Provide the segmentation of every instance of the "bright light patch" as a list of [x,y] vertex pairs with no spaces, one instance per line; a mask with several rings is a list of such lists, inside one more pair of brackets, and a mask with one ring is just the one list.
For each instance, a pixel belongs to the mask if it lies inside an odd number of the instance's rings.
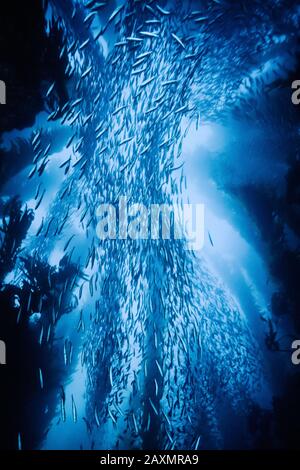
[[[202,123],[201,122],[197,130],[195,122],[190,127],[184,142],[183,148],[186,153],[192,153],[199,149],[203,148],[209,151],[214,152],[220,151],[223,147],[225,142],[225,134],[224,130],[222,126],[218,124],[207,122],[209,123]],[[181,127],[186,128],[186,123],[184,119]]]
[[48,262],[51,266],[58,266],[61,259],[63,258],[64,254],[63,250],[62,250],[55,248],[51,253],[49,257]]

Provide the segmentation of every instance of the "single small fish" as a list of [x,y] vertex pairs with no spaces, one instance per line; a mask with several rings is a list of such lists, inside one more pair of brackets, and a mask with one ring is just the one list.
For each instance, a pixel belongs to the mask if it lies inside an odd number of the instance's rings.
[[158,416],[158,412],[157,409],[154,404],[151,398],[149,396],[149,400],[150,404],[154,411],[157,416]]
[[133,140],[135,138],[133,137],[129,137],[124,139],[119,143],[119,146],[121,146]]
[[110,409],[109,407],[108,410],[109,415],[111,418],[115,426],[117,423],[117,421]]
[[41,176],[46,168],[46,167],[49,162],[49,161],[46,156],[43,160],[40,166],[39,165],[38,172],[39,176]]
[[112,366],[110,366],[109,372],[110,384],[113,389],[113,377]]
[[155,78],[156,77],[151,77],[145,80],[140,84],[140,88],[143,88],[152,82]]
[[63,251],[65,252],[68,248],[70,244],[70,243],[72,240],[76,235],[74,233],[68,240],[65,245]]
[[67,353],[67,342],[68,344],[67,338],[64,342],[64,350],[63,348],[64,362],[65,366],[66,366],[68,362]]
[[46,190],[45,188],[43,192],[40,197],[40,198],[37,203],[35,207],[35,209],[36,211],[39,207],[43,199],[46,192]]
[[175,33],[171,33],[172,37],[185,49],[185,46],[182,41]]
[[81,310],[80,315],[80,317],[77,328],[77,332],[79,332],[81,329],[84,333],[85,328],[83,316],[83,310]]
[[77,410],[73,395],[71,396],[72,402],[72,412],[73,422],[76,423],[77,421]]
[[96,14],[96,12],[92,12],[88,14],[85,18],[83,22],[85,24],[90,20],[94,19],[94,18]]
[[138,67],[140,65],[145,63],[146,57],[143,57],[138,59],[132,64],[132,68]]
[[135,430],[136,434],[139,434],[138,429],[137,423],[136,420],[135,415],[136,414],[132,413],[132,416]]
[[31,304],[32,292],[30,291],[27,304],[27,311],[30,312],[31,310]]
[[44,330],[43,326],[42,326],[39,338],[39,343],[41,346],[42,343]]
[[81,112],[82,111],[78,111],[78,112],[73,118],[72,120],[71,118],[70,125],[72,126],[78,118],[80,116]]
[[172,445],[173,442],[173,439],[167,429],[166,431],[167,435]]
[[167,16],[168,15],[170,15],[170,11],[164,9],[158,5],[156,5],[156,7],[160,13]]
[[64,389],[61,385],[61,392],[60,396],[61,400],[61,418],[64,423],[66,420],[65,402],[66,398]]
[[134,70],[130,73],[133,75],[137,75],[142,73],[146,71],[147,67],[147,65],[145,65],[145,66],[139,69]]
[[159,34],[157,33],[146,31],[142,31],[138,34],[140,34],[147,37],[159,38]]
[[49,88],[46,94],[46,97],[50,96],[50,95],[53,90],[55,86],[55,82],[53,82]]
[[171,447],[170,450],[174,450],[175,448],[176,443],[176,439],[175,438]]
[[64,45],[61,50],[59,55],[59,59],[63,59],[62,58],[66,50],[66,45]]
[[49,231],[51,225],[54,220],[54,215],[50,220],[47,227],[44,237],[47,238]]
[[176,167],[171,167],[169,170],[169,172],[172,172],[177,170],[183,167],[183,166],[185,162],[182,163],[182,164]]
[[48,115],[47,120],[47,121],[51,121],[53,118],[54,120],[57,114],[57,110],[54,110],[53,112]]
[[47,336],[47,340],[46,338],[47,343],[49,343],[51,332],[51,323],[48,327]]
[[197,23],[207,22],[206,21],[210,18],[207,16],[199,16],[201,17],[194,18],[194,21]]
[[79,50],[83,50],[89,43],[90,42],[90,38],[86,39],[79,47]]
[[22,450],[22,442],[21,435],[22,434],[18,433],[18,450]]
[[[94,113],[93,112],[91,113],[87,116],[84,118],[83,122],[83,126],[84,126],[90,121],[93,116]],[[83,140],[81,140],[79,144],[75,147],[75,152],[77,152],[79,148],[82,144]]]
[[98,155],[99,153],[99,156],[103,154],[108,148],[108,146],[106,145],[104,146],[100,149]]
[[35,173],[37,169],[37,165],[35,165],[32,169],[28,175],[28,179],[31,179]]
[[145,6],[145,10],[146,9],[151,12],[154,16],[156,16],[156,12],[154,10],[151,6],[151,5],[146,4]]
[[102,129],[96,136],[97,141],[106,131],[107,133],[108,128],[107,126],[106,128]]
[[173,84],[177,84],[178,82],[178,80],[174,79],[173,80],[169,80],[162,82],[161,86],[163,87],[168,86]]
[[128,41],[135,42],[141,42],[144,40],[141,38],[131,36],[126,38]]
[[188,105],[185,105],[181,107],[176,109],[174,112],[176,114],[180,113],[184,111],[188,110]]
[[151,147],[151,143],[149,143],[140,153],[140,155],[144,155],[150,148]]
[[120,106],[114,110],[112,114],[113,116],[117,114],[124,109],[128,108],[127,107],[127,105],[124,105]]
[[148,415],[147,424],[146,431],[149,431],[150,429],[151,420],[151,416],[149,412]]
[[34,136],[32,140],[32,145],[34,145],[38,140],[41,134],[41,131],[38,131]]
[[79,98],[75,100],[71,105],[71,109],[75,108],[75,107],[83,101],[83,98]]
[[94,416],[95,414],[95,420],[98,428],[99,426],[100,428],[100,422],[98,414],[97,408],[95,405]]
[[36,236],[39,236],[43,228],[44,223],[44,219],[43,217],[42,222],[36,234]]
[[171,426],[170,420],[169,419],[167,415],[163,409],[162,408],[162,413],[164,416],[169,426]]
[[44,384],[42,371],[39,367],[39,374],[40,386],[42,390],[44,388]]
[[71,145],[75,137],[75,134],[73,134],[68,140],[67,145],[66,143],[66,148],[69,148]]
[[160,365],[157,360],[155,360],[157,367],[161,376],[162,378],[163,376],[163,374],[162,369]]
[[36,200],[38,198],[41,186],[41,184],[40,182],[36,191],[34,199]]
[[158,384],[156,379],[154,379],[155,387],[155,395],[158,396]]
[[72,342],[69,342],[70,346],[69,351],[69,364],[73,363],[72,362],[73,352],[73,346]]
[[16,322],[17,324],[18,325],[20,321],[22,310],[22,308],[20,308],[18,314]]
[[35,156],[33,160],[33,164],[36,164],[39,158],[43,151],[43,149],[40,149]]
[[93,7],[93,6],[95,2],[95,0],[92,0],[88,1],[88,2],[84,4],[84,7],[89,9],[89,8]]
[[89,75],[92,70],[93,67],[92,66],[88,67],[83,73],[82,72],[81,79],[83,79]]
[[200,435],[199,435],[195,444],[195,446],[194,450],[198,450],[199,445],[201,437]]
[[124,3],[123,5],[118,6],[112,13],[109,18],[108,21],[109,24],[112,20],[113,22],[113,20],[122,9],[124,7]]
[[153,107],[148,109],[145,113],[145,115],[147,115],[155,111],[159,106],[160,105],[157,105]]
[[147,57],[153,53],[150,51],[146,51],[148,52],[145,52],[141,54],[136,57],[137,60],[143,59]]
[[117,42],[115,44],[116,47],[119,47],[127,45],[127,41],[125,40]]
[[48,153],[51,147],[51,143],[49,143],[45,149],[44,154],[44,156],[48,155]]
[[145,24],[161,24],[161,21],[156,19],[152,19],[151,20],[147,20],[146,19]]
[[96,10],[96,11],[100,9],[105,6],[107,6],[107,3],[105,2],[98,2],[92,7],[93,11]]

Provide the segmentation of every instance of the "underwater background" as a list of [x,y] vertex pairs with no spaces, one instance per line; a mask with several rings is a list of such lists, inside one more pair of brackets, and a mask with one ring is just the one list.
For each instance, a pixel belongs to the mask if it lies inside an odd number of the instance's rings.
[[[6,104],[0,107],[0,337],[7,347],[7,365],[0,365],[0,449],[294,449],[300,446],[300,366],[292,363],[292,342],[300,338],[300,170],[299,145],[300,107],[292,103],[292,81],[300,80],[299,51],[300,6],[294,1],[272,0],[126,1],[52,0],[9,1],[0,11],[0,79],[6,83]],[[115,204],[122,195],[135,204],[205,204],[204,245],[200,251],[187,250],[184,240],[99,239],[96,234],[98,206],[103,203]]]

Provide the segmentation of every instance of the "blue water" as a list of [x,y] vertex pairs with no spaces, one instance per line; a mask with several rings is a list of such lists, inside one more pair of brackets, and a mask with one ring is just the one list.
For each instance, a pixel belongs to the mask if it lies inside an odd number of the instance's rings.
[[[64,245],[74,235],[68,250],[74,249],[71,259],[80,261],[86,275],[99,288],[92,293],[86,281],[79,300],[80,286],[73,288],[79,302],[73,313],[63,317],[54,333],[63,365],[63,342],[66,337],[73,343],[72,366],[65,366],[66,422],[61,419],[61,404],[59,400],[46,438],[40,445],[41,449],[116,448],[145,448],[153,445],[162,448],[196,448],[214,448],[248,446],[245,422],[250,403],[271,411],[272,396],[281,390],[281,375],[290,367],[285,353],[276,357],[265,348],[266,321],[272,318],[270,299],[279,286],[269,273],[266,246],[255,221],[241,200],[228,190],[249,181],[282,190],[287,163],[279,145],[284,147],[285,139],[277,133],[276,117],[268,110],[269,120],[263,128],[255,117],[237,119],[231,115],[233,105],[249,93],[264,107],[259,88],[259,78],[271,83],[279,73],[284,78],[280,63],[293,68],[293,58],[284,59],[290,40],[281,24],[273,24],[266,7],[256,1],[259,15],[246,35],[233,21],[240,9],[228,2],[208,2],[210,7],[182,22],[182,15],[173,12],[174,2],[164,3],[165,14],[154,5],[145,10],[141,4],[127,1],[119,12],[114,9],[122,4],[114,1],[88,25],[83,20],[91,11],[81,2],[60,2],[53,0],[45,13],[51,31],[51,19],[60,18],[69,63],[75,71],[68,83],[69,105],[82,98],[65,120],[48,121],[46,112],[39,114],[32,128],[5,134],[1,142],[7,149],[16,137],[34,138],[39,130],[42,147],[46,130],[52,143],[47,155],[49,162],[41,176],[36,173],[28,180],[31,164],[10,180],[4,189],[7,196],[18,193],[29,208],[34,208],[36,188],[40,184],[46,191],[23,245],[25,254],[35,251],[52,266],[57,266],[64,255]],[[176,200],[205,205],[205,242],[202,251],[193,253],[186,250],[182,241],[159,242],[98,241],[95,231],[97,206],[102,202],[115,202],[121,194],[146,204]],[[35,235],[43,219],[45,223],[55,218],[48,235]],[[61,236],[54,236],[55,221],[62,221],[67,212],[68,219]],[[96,255],[93,267],[85,260],[94,246]],[[6,280],[21,283],[17,268]],[[70,157],[72,167],[65,176],[62,165]],[[206,19],[195,23],[194,18],[207,14],[212,21],[209,27]],[[77,331],[82,309],[85,323],[84,331]],[[108,20],[107,30],[95,40],[95,36]],[[77,420],[72,415],[72,395],[76,404]],[[170,168],[182,163],[184,170],[170,172]],[[185,2],[184,13],[197,9]],[[250,22],[244,12],[240,24]],[[255,33],[266,30],[268,34],[263,38]],[[295,9],[294,16],[294,29],[299,20]],[[86,166],[74,165],[81,157]],[[289,330],[287,325],[278,332],[283,335]],[[142,35],[146,31],[154,33],[157,37]],[[131,70],[146,68],[133,76]],[[260,47],[260,54],[253,54],[254,47]],[[144,52],[151,52],[135,65]],[[67,149],[67,142],[74,133],[74,139]],[[229,420],[232,424],[232,433],[227,429]],[[62,196],[71,183],[71,191]],[[100,354],[98,363],[92,354]],[[99,303],[97,322],[96,299]],[[186,189],[181,189],[185,177]]]

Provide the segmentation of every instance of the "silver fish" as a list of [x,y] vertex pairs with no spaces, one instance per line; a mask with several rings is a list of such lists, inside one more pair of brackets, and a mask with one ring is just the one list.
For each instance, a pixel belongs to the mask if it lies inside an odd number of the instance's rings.
[[175,33],[171,33],[172,37],[185,49],[185,46],[182,41]]
[[168,15],[170,15],[170,11],[164,9],[157,4],[156,7],[160,13],[167,16]]
[[39,367],[39,374],[40,386],[42,390],[44,388],[44,384],[42,371]]
[[55,82],[53,82],[49,88],[46,94],[46,97],[50,96],[50,95],[53,90],[55,86]]
[[76,423],[77,421],[77,410],[73,395],[71,396],[72,404],[72,412],[73,422]]

